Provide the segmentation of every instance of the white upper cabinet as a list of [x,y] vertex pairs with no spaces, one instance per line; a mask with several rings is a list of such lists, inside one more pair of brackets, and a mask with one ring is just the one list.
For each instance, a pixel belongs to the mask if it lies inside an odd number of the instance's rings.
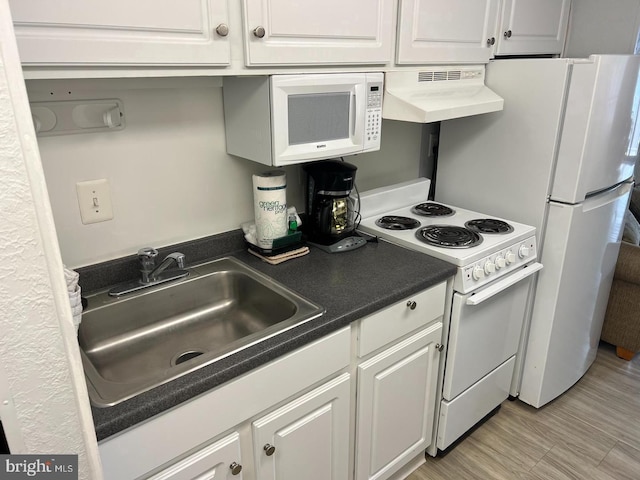
[[498,55],[558,54],[562,52],[568,23],[570,0],[504,0],[500,33],[496,53]]
[[392,36],[394,25],[394,0],[336,0],[310,1],[272,0],[243,0],[245,62],[247,66],[276,65],[384,64],[392,60]]
[[396,64],[462,63],[486,63],[495,55],[558,54],[562,52],[568,21],[570,0],[400,0],[399,22]]
[[397,64],[454,63],[463,62],[486,63],[492,56],[498,24],[499,0],[400,0],[399,26],[397,44]]
[[[162,68],[173,75],[198,75],[205,71],[202,67],[225,67],[224,74],[235,75],[253,72],[278,73],[290,67],[360,66],[372,70],[385,70],[396,65],[485,63],[497,55],[559,54],[562,50],[568,22],[570,0],[330,0],[316,1],[272,0],[150,0],[95,2],[83,0],[9,0],[21,59],[30,76],[44,78],[66,69],[72,75],[100,69],[109,76],[117,76],[126,70],[111,67],[124,67],[143,76],[162,74]],[[216,70],[209,69],[206,74],[215,74]]]
[[228,21],[227,0],[181,0],[178,5],[174,0],[111,0],[107,2],[88,2],[84,0],[9,0],[21,59],[23,65],[173,65],[227,65],[230,61],[230,49],[228,41]]

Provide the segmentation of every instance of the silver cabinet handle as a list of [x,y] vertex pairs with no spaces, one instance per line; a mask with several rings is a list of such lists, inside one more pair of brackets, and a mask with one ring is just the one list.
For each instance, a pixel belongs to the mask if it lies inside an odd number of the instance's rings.
[[407,302],[407,307],[412,310],[415,310],[416,306],[417,308],[417,303],[415,301],[411,301],[411,300]]
[[227,24],[221,23],[216,28],[216,32],[219,36],[226,37],[229,33],[229,28]]
[[275,453],[276,447],[271,445],[267,443],[268,444],[264,445],[263,449],[265,452],[267,456],[271,456]]
[[505,34],[503,34],[505,38],[511,38],[512,34],[512,31],[510,30],[507,31],[503,33]]
[[496,42],[495,37],[490,37],[492,38],[487,39],[487,45],[489,46],[493,46],[495,43]]
[[238,464],[237,462],[233,462],[229,467],[233,476],[238,475],[242,470],[242,465]]
[[442,351],[444,347],[444,345],[439,343],[435,345],[435,349],[440,352],[442,352]]
[[257,26],[253,31],[253,35],[258,38],[262,38],[265,36],[266,32],[265,28],[261,26]]

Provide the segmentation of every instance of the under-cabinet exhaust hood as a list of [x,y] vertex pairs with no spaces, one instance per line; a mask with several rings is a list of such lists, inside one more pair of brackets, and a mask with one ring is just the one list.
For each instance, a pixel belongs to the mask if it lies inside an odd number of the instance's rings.
[[485,85],[485,65],[470,65],[468,66],[438,66],[399,71],[392,71],[385,74],[383,105],[383,118],[420,123],[427,123],[498,111],[503,109],[504,100]]

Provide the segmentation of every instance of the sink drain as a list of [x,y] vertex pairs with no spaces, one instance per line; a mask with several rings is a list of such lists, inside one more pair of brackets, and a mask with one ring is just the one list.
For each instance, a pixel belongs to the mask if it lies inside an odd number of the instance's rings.
[[188,351],[181,354],[174,358],[173,362],[172,362],[174,366],[178,365],[190,360],[203,354],[203,352],[199,351]]

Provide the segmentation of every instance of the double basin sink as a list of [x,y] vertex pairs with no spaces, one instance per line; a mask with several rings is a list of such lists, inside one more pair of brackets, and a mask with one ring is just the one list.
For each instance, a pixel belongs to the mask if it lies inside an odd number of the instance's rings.
[[186,374],[322,315],[324,309],[237,260],[228,257],[187,269],[191,272],[186,278],[116,298],[110,296],[105,292],[88,297],[88,308],[84,311],[78,337],[90,399],[95,406],[104,407],[111,406]]

